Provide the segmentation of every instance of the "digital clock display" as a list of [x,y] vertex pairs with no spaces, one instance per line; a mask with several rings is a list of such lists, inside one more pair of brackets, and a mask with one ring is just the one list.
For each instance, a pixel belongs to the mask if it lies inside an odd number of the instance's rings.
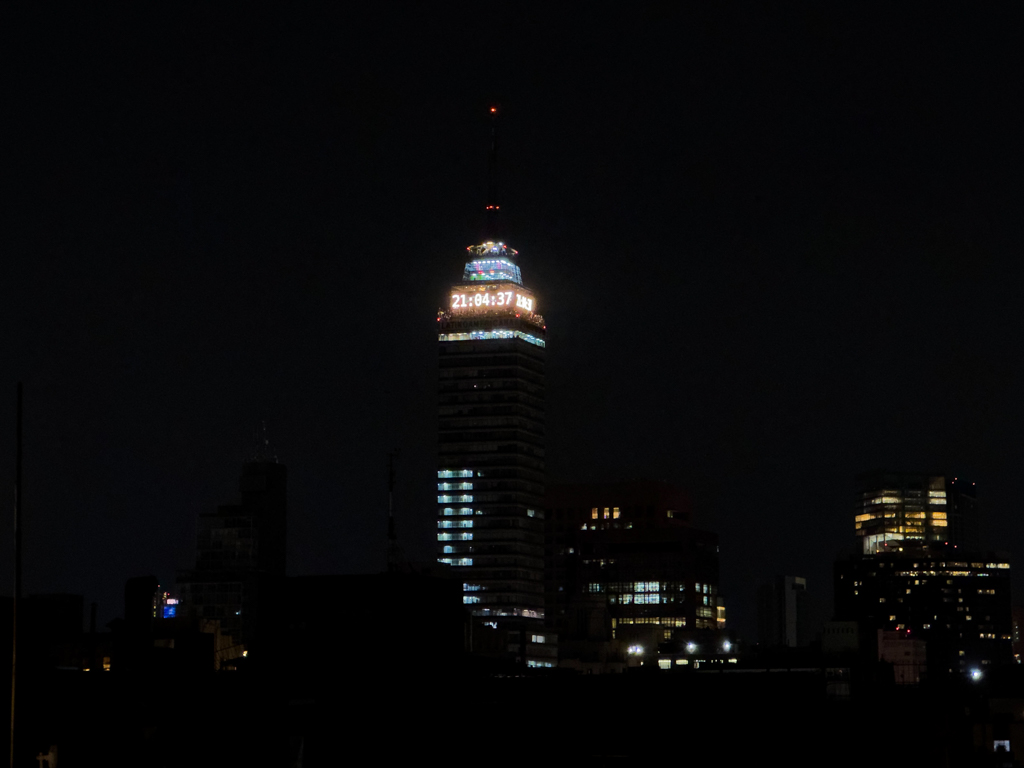
[[512,309],[533,313],[535,309],[535,301],[534,297],[520,290],[506,289],[506,286],[494,286],[481,290],[459,291],[452,293],[450,306],[453,311],[477,309]]

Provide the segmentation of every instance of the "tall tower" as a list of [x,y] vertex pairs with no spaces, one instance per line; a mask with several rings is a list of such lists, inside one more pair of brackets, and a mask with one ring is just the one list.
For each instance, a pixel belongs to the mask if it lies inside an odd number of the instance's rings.
[[487,232],[494,238],[470,247],[461,282],[455,284],[438,316],[439,364],[439,430],[437,496],[438,560],[457,569],[463,583],[463,600],[475,618],[474,650],[512,657],[522,663],[547,666],[544,644],[543,542],[545,327],[535,295],[523,284],[516,251],[497,239],[494,216],[497,209],[494,179],[495,132],[493,138]]

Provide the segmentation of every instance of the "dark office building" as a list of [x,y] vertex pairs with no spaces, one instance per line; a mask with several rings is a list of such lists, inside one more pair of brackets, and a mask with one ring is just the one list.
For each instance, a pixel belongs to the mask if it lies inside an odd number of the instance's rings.
[[777,576],[771,581],[761,585],[758,590],[758,641],[763,648],[801,647],[807,645],[811,639],[807,602],[807,588],[806,579],[794,576]]
[[853,556],[835,563],[835,607],[837,620],[857,620],[865,629],[896,631],[927,642],[927,666],[930,677],[984,672],[993,667],[1011,663],[1012,630],[1009,564],[1005,558],[992,554],[968,554],[950,545],[934,545],[918,549]]
[[214,512],[204,513],[199,516],[195,568],[178,576],[182,614],[192,619],[219,619],[221,633],[232,637],[235,656],[252,655],[259,657],[261,642],[266,640],[272,622],[269,615],[283,588],[285,572],[286,532],[286,466],[269,460],[254,460],[244,464],[240,481],[241,503],[221,506]]
[[682,491],[660,482],[628,482],[618,483],[553,486],[547,494],[547,596],[551,625],[559,633],[560,641],[585,640],[629,640],[642,637],[662,641],[697,630],[724,629],[725,609],[719,594],[718,534],[698,529],[691,524],[691,504]]
[[478,651],[486,645],[494,654],[510,654],[532,666],[549,665],[547,649],[526,647],[550,642],[543,632],[544,373],[545,326],[535,295],[523,285],[515,251],[498,241],[471,247],[461,282],[451,288],[447,309],[439,313],[439,432],[437,492],[438,559],[461,573],[463,602],[480,621],[473,648]]
[[854,515],[856,533],[860,537],[863,553],[870,554],[906,546],[947,542],[961,549],[975,550],[980,547],[977,504],[974,484],[959,478],[942,475],[873,471],[858,475],[855,481]]

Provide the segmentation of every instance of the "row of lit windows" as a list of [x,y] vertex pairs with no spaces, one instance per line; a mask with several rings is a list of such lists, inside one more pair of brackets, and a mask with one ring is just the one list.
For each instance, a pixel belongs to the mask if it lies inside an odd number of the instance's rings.
[[462,516],[473,515],[473,509],[469,508],[460,508],[456,509],[449,507],[447,507],[442,509],[442,514],[446,516]]
[[641,582],[607,583],[590,583],[587,590],[592,593],[602,593],[606,591],[612,593],[632,592],[641,593],[650,593],[666,591],[684,591],[685,587],[681,582],[675,582],[646,581],[648,582]]
[[440,495],[437,498],[439,504],[466,502],[472,502],[475,498],[471,495],[462,495],[458,496]]
[[438,558],[439,563],[455,566],[473,566],[473,558],[459,558],[455,559],[451,558]]
[[473,533],[437,533],[437,541],[468,541],[473,540]]
[[[671,659],[658,659],[659,669],[670,669],[673,662]],[[687,665],[690,663],[689,659],[675,659],[674,663],[677,665]],[[693,667],[698,668],[701,663],[706,663],[704,659],[694,660]],[[738,658],[730,658],[726,661],[733,664],[738,663]],[[721,663],[721,659],[712,659],[709,663]]]
[[[1010,569],[1009,563],[953,562],[944,562],[940,563],[931,563],[932,568],[938,567],[943,568],[954,568],[963,569],[969,568]],[[920,571],[925,575],[938,575],[942,573],[951,573],[955,575],[960,575],[969,574],[969,571],[949,571],[937,572],[933,570]],[[918,576],[918,571],[908,571],[906,572],[898,572],[897,575]],[[912,567],[919,568],[918,563],[914,563]],[[884,567],[885,563],[879,563],[879,567]]]
[[[893,512],[888,512],[883,514],[873,513],[866,513],[854,516],[858,529],[863,523],[877,520],[892,519],[896,519],[898,515]],[[904,513],[903,518],[906,523],[911,524],[920,524],[927,518],[927,513],[923,511],[912,511]],[[947,513],[943,511],[930,511],[932,521],[947,519]]]
[[[620,516],[620,507],[615,507],[611,508],[603,508],[603,519],[618,519]],[[591,508],[591,519],[595,520],[599,519],[599,508]]]
[[468,482],[463,482],[461,483],[438,483],[438,491],[464,490],[473,490],[473,484]]
[[456,470],[445,469],[445,470],[438,470],[438,479],[451,478],[460,478],[473,477],[473,471],[468,469]]
[[614,604],[618,603],[623,605],[636,604],[667,604],[675,602],[674,598],[657,594],[633,594],[627,593],[618,595],[613,594],[609,595],[608,602]]
[[440,528],[472,528],[475,523],[471,520],[458,520],[454,521],[448,520],[443,520],[438,523]]
[[612,618],[611,622],[613,627],[625,625],[637,625],[650,624],[671,627],[682,628],[686,626],[686,619],[683,617],[628,617],[624,618]]
[[500,329],[489,331],[480,331],[443,333],[439,333],[439,341],[459,341],[501,339],[507,339],[518,338],[542,348],[547,346],[545,341],[533,335],[517,330],[513,331]]

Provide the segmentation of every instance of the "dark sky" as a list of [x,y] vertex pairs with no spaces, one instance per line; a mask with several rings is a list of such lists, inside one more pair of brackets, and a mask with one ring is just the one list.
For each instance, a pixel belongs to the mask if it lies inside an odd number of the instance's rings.
[[[406,553],[425,560],[433,555],[436,315],[481,229],[490,102],[503,105],[501,199],[506,235],[548,322],[549,480],[656,477],[691,487],[700,519],[721,536],[722,587],[733,623],[751,637],[755,584],[776,571],[807,576],[823,617],[831,607],[831,561],[852,544],[851,477],[869,468],[950,472],[977,481],[988,544],[1011,551],[1020,595],[1024,552],[1022,402],[1021,135],[1022,16],[1012,5],[907,13],[809,8],[784,12],[632,5],[411,4],[260,15],[205,9],[3,9],[6,115],[3,275],[0,287],[0,466],[13,478],[15,381],[26,383],[25,590],[81,592],[100,603],[101,622],[120,614],[123,581],[153,572],[167,585],[192,556],[196,514],[234,500],[237,476],[261,420],[290,476],[289,569],[292,574],[373,571],[385,564],[386,452],[399,448],[398,523]],[[10,567],[0,572],[0,591],[11,590]],[[0,548],[11,553],[10,525],[4,525]]]

